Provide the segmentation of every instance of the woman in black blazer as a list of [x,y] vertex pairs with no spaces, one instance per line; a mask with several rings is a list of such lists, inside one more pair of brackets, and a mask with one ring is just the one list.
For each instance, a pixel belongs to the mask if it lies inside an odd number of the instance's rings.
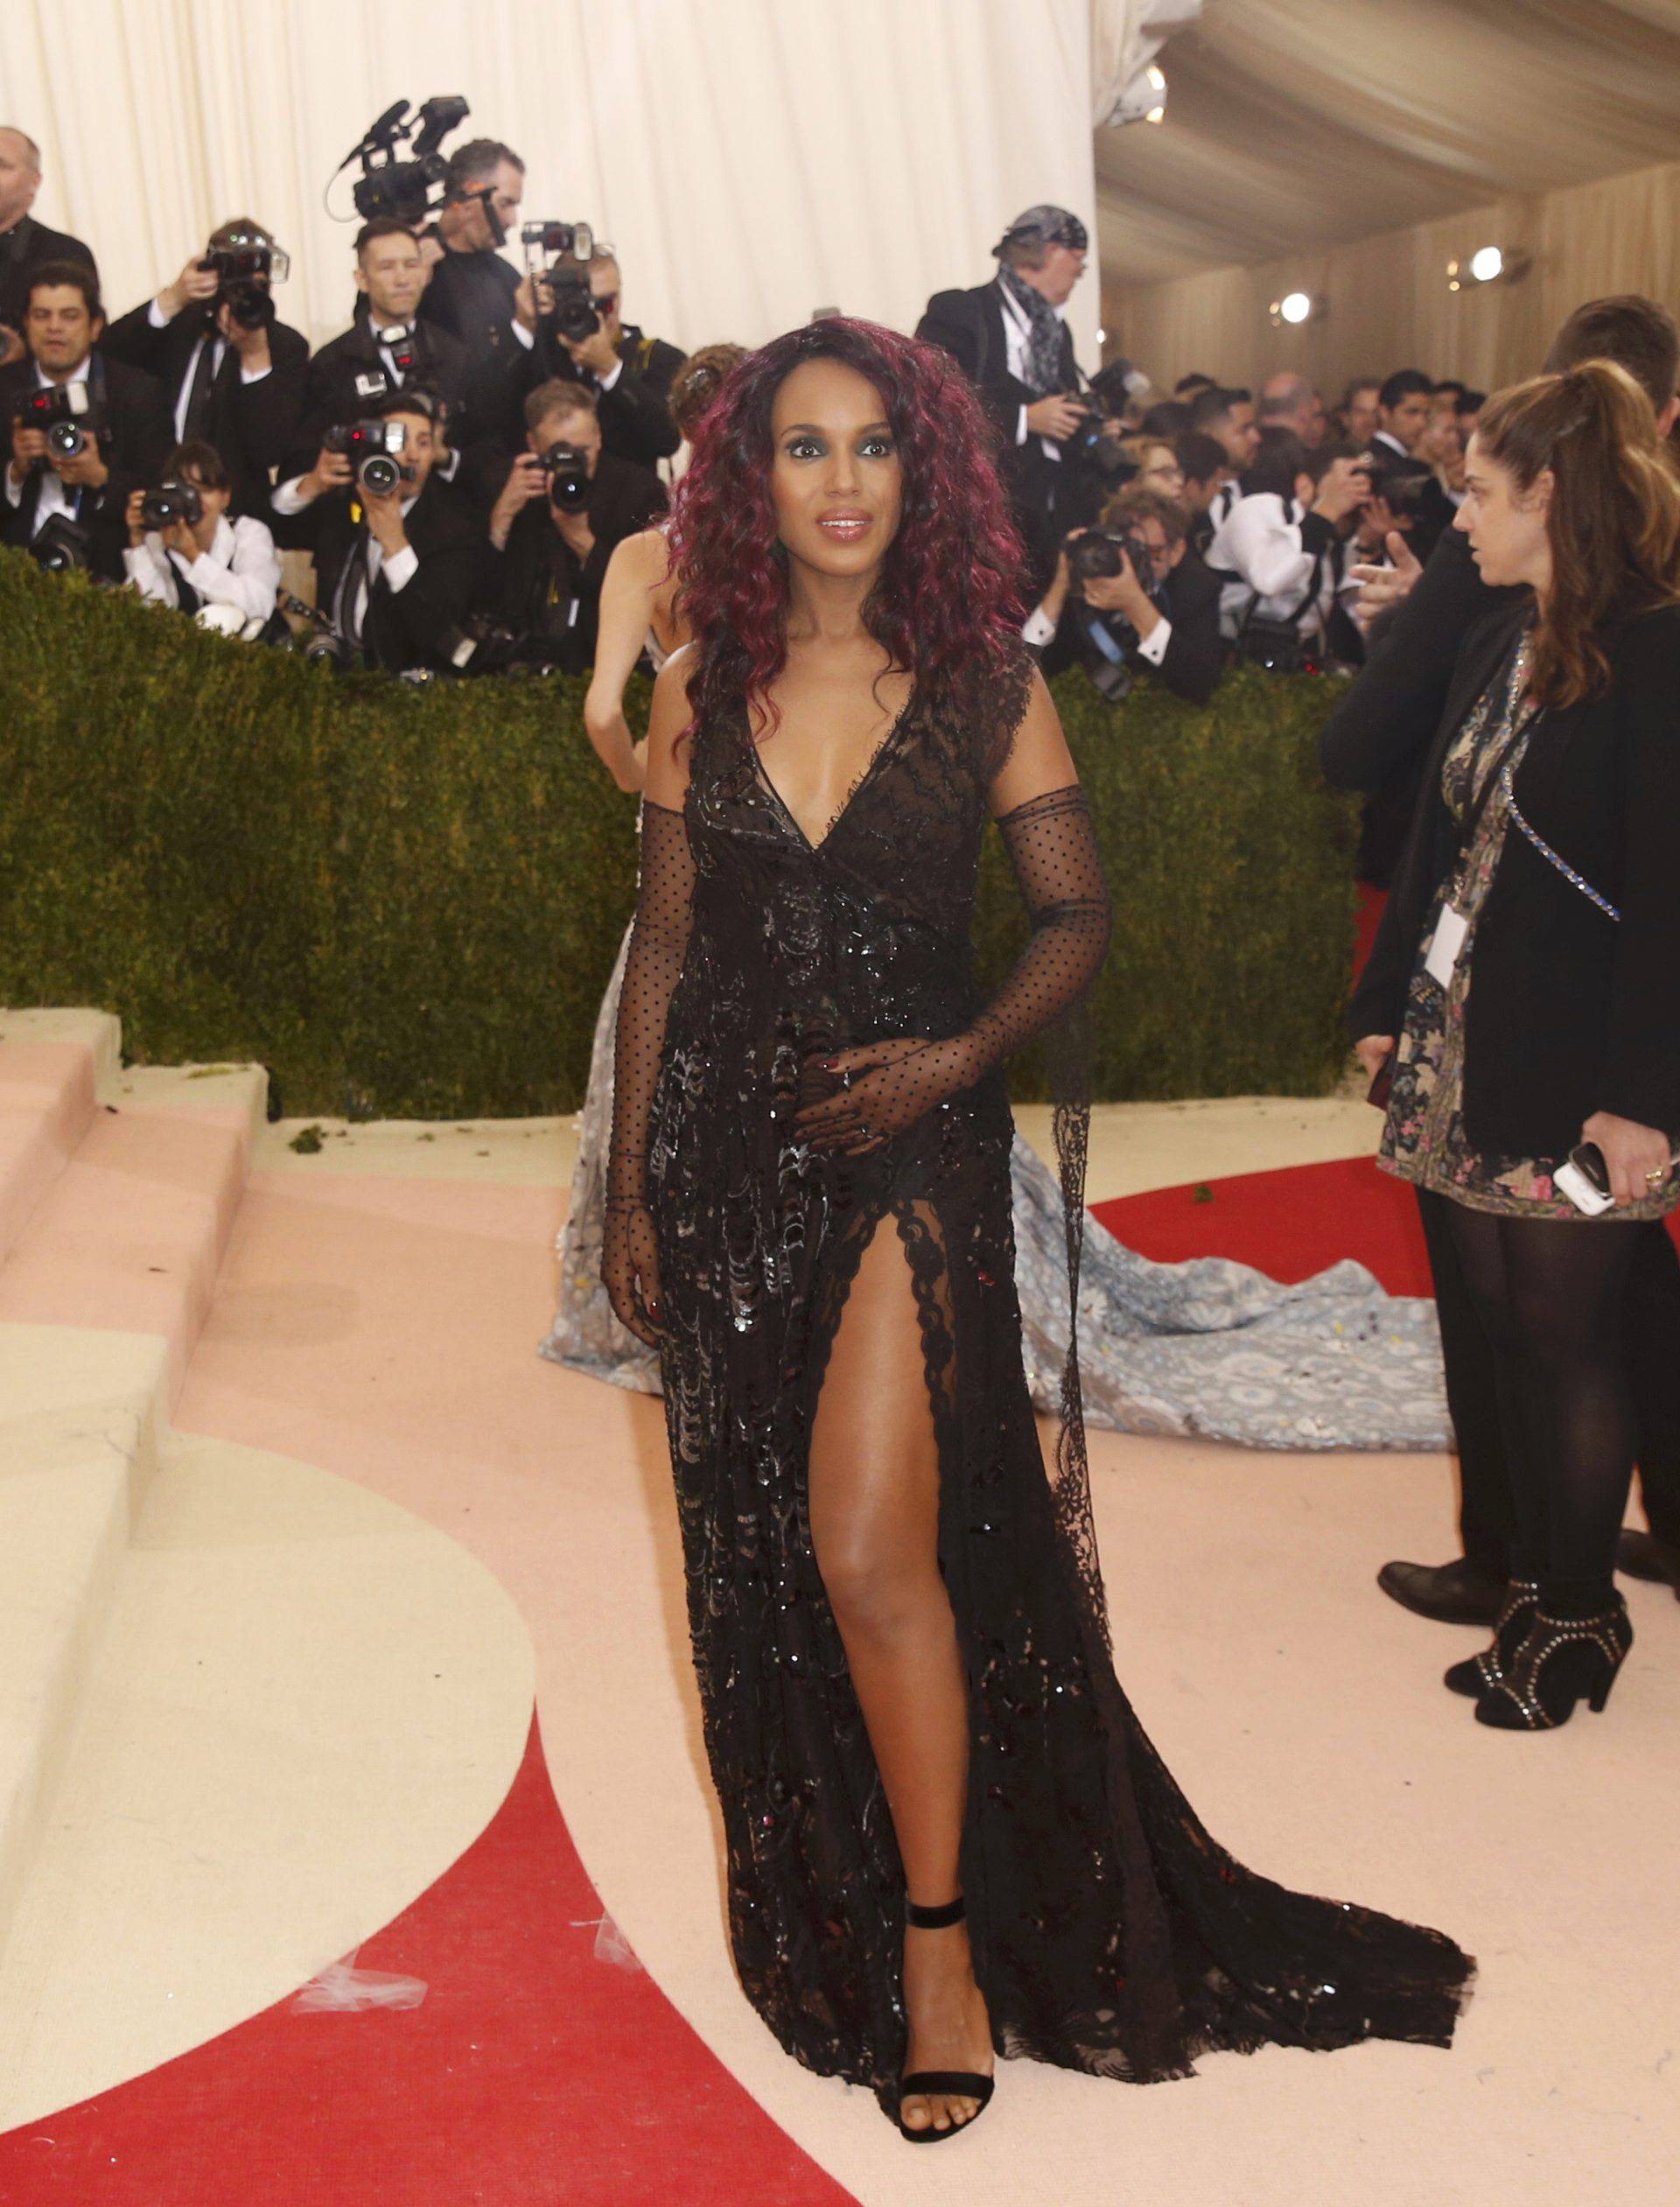
[[[1453,1238],[1496,1360],[1507,1461],[1516,1468],[1518,1556],[1492,1647],[1446,1675],[1486,1725],[1535,1731],[1563,1723],[1583,1696],[1602,1709],[1633,1636],[1612,1572],[1634,1452],[1620,1307],[1635,1240],[1626,1223],[1665,1217],[1680,1200],[1672,1160],[1680,1130],[1680,487],[1661,450],[1649,398],[1620,368],[1595,361],[1515,387],[1488,405],[1470,450],[1468,495],[1458,518],[1487,583],[1530,585],[1533,599],[1494,616],[1466,638],[1451,711],[1435,747],[1377,946],[1359,993],[1362,1059],[1393,1078],[1379,1162],[1446,1199]],[[1558,1190],[1556,1172],[1580,1143],[1600,1152],[1614,1208],[1587,1218]]]

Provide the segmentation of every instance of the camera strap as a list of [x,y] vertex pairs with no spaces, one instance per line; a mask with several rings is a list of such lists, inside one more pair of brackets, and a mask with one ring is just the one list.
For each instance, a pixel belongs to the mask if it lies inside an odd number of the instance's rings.
[[[1265,625],[1298,630],[1302,616],[1316,603],[1320,591],[1325,557],[1325,550],[1321,546],[1315,555],[1306,592],[1298,605],[1287,615],[1266,617]],[[1261,600],[1261,593],[1255,589],[1239,627],[1237,640],[1239,643],[1248,632]]]

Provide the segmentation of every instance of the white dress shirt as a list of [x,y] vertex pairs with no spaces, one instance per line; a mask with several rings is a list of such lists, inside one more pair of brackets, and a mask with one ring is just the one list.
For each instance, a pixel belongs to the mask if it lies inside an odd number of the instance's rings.
[[[77,488],[64,482],[55,468],[49,464],[40,472],[33,521],[33,533],[37,534],[52,514],[62,514],[67,520],[75,521],[77,513]],[[7,502],[15,508],[21,507],[24,486],[13,481],[9,457],[3,473]],[[88,379],[91,354],[65,379],[66,383],[86,383]],[[36,364],[36,389],[52,388],[52,380]]]
[[274,611],[281,582],[281,562],[270,529],[258,520],[245,515],[232,519],[220,517],[210,547],[189,561],[173,550],[165,550],[160,533],[148,532],[141,547],[130,547],[123,554],[128,578],[145,599],[173,606],[180,604],[176,576],[182,575],[204,603],[232,606],[242,615],[248,627],[263,626]]
[[[174,410],[174,429],[177,444],[185,439],[187,406],[201,352],[207,342],[214,347],[210,368],[212,378],[220,371],[228,343],[218,332],[209,332],[199,340],[188,359],[176,399]],[[168,328],[172,318],[164,315],[156,297],[148,309],[148,321],[153,330]],[[247,384],[264,379],[271,371],[271,367],[254,369],[242,362],[241,381]]]
[[[1030,325],[1026,312],[1000,281],[995,285],[1003,307],[1008,372],[1018,381],[1025,382]],[[1026,419],[1027,409],[1024,403],[1018,412],[1014,442],[1018,445],[1026,443],[1029,434]],[[1052,438],[1041,437],[1038,440],[1046,456],[1059,462],[1062,457],[1060,446]],[[1060,319],[1065,320],[1065,309],[1059,305],[1054,310]]]
[[1234,639],[1251,608],[1254,619],[1282,622],[1296,617],[1303,635],[1313,635],[1322,632],[1339,586],[1338,563],[1332,549],[1320,560],[1319,586],[1312,604],[1302,609],[1301,602],[1312,577],[1315,555],[1302,543],[1304,509],[1296,500],[1264,491],[1239,499],[1216,529],[1205,557],[1210,567],[1228,571],[1239,578],[1226,584],[1222,595],[1222,631]]

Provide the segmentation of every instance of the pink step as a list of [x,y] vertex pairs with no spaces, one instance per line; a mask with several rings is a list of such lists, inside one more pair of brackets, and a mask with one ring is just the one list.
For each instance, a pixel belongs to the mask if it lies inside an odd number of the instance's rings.
[[95,1109],[95,1052],[90,1042],[10,1040],[0,1028],[0,1259],[15,1243],[35,1209],[66,1167],[93,1119]]
[[74,1155],[35,1202],[0,1269],[0,1319],[162,1335],[168,1346],[167,1405],[175,1402],[192,1349],[204,1322],[245,1182],[262,1073],[252,1068],[222,1083],[225,1100],[197,1105],[180,1102],[178,1088],[167,1102],[100,1105]]

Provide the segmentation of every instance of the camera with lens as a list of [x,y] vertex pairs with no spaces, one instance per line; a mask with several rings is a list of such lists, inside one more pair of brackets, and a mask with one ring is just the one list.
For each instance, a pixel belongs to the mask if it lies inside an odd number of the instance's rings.
[[53,514],[41,525],[28,546],[29,554],[46,572],[59,573],[74,571],[88,571],[92,564],[92,532],[61,512]]
[[200,269],[216,273],[220,287],[208,305],[211,311],[225,304],[234,321],[248,330],[273,325],[276,312],[269,285],[285,280],[290,270],[288,254],[268,244],[254,242],[211,246],[198,264]]
[[590,494],[591,479],[587,455],[579,446],[563,441],[555,443],[541,457],[541,463],[550,476],[550,498],[556,510],[578,514],[586,507]]
[[102,438],[102,431],[99,412],[86,382],[46,387],[26,394],[21,403],[18,414],[24,428],[45,431],[49,449],[61,457],[74,458]]
[[1088,396],[1074,395],[1070,401],[1080,410],[1082,419],[1061,447],[1070,460],[1089,466],[1106,486],[1117,487],[1138,472],[1116,438],[1106,432],[1103,425],[1109,412],[1104,403]]
[[594,251],[595,239],[591,225],[537,220],[523,224],[521,232],[528,277],[548,286],[554,303],[542,319],[558,335],[575,343],[586,340],[602,327],[602,319],[592,300],[585,265]]
[[403,424],[396,419],[370,419],[333,424],[323,434],[323,450],[345,455],[351,462],[354,479],[370,495],[388,495],[404,478],[406,471],[397,457],[404,448],[407,435]]
[[179,522],[192,527],[203,518],[203,501],[197,486],[171,479],[149,490],[144,494],[141,510],[143,526],[149,530],[161,531]]
[[[355,210],[364,221],[388,215],[417,225],[444,200],[449,164],[439,150],[442,139],[465,120],[470,110],[466,100],[458,95],[441,95],[427,100],[410,121],[408,101],[398,101],[371,125],[364,137],[340,165],[340,169],[359,159],[363,172],[352,191]],[[412,139],[408,159],[396,158],[398,144]]]

